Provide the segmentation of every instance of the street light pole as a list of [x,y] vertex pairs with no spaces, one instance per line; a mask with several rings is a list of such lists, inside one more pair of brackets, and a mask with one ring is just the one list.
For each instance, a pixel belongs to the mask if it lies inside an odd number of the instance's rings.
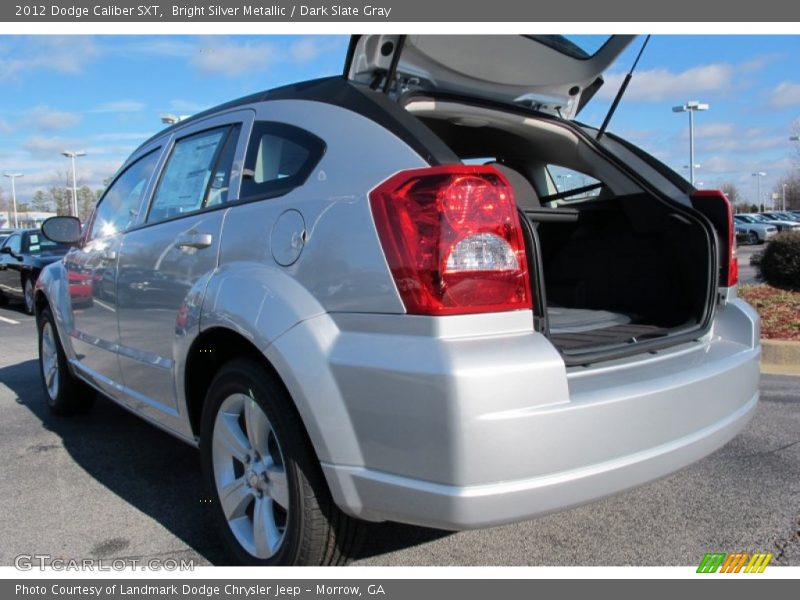
[[16,199],[15,184],[15,180],[17,177],[21,177],[24,175],[21,173],[4,173],[4,176],[9,178],[11,181],[12,195],[13,215],[14,213],[13,221],[15,230],[18,226],[18,221]]
[[786,211],[786,189],[788,184],[784,183],[782,185],[782,211]]
[[759,212],[764,209],[761,203],[761,198],[760,185],[762,177],[766,176],[766,173],[760,171],[752,173],[752,177],[756,177],[757,185],[757,201],[756,203],[759,208]]
[[694,171],[695,167],[694,150],[694,113],[698,111],[709,111],[710,105],[706,103],[701,103],[695,100],[686,103],[680,106],[676,106],[672,108],[673,112],[689,112],[689,167],[690,183],[694,185]]
[[84,151],[74,151],[64,150],[62,155],[71,159],[72,171],[72,212],[74,217],[78,218],[77,184],[76,183],[76,169],[75,158],[87,155]]

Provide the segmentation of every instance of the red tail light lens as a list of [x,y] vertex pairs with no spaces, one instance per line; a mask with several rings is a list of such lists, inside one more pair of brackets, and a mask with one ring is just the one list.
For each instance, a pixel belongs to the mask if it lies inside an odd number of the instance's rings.
[[445,315],[531,309],[532,303],[524,241],[512,189],[506,179],[494,168],[483,166],[452,165],[399,172],[370,192],[370,203],[378,234],[389,266],[408,313],[426,315]]
[[731,203],[725,194],[719,190],[701,190],[695,192],[691,197],[693,206],[707,216],[715,226],[725,247],[721,249],[727,259],[722,264],[719,283],[720,287],[730,287],[738,284],[738,259],[736,253],[736,234]]

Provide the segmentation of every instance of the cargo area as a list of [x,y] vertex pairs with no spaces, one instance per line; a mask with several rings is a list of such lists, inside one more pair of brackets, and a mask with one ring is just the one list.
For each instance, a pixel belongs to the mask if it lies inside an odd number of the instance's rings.
[[662,347],[703,332],[712,301],[716,269],[713,265],[713,233],[692,208],[688,197],[675,193],[670,197],[646,188],[624,173],[572,129],[550,119],[536,119],[516,113],[453,101],[419,98],[405,105],[466,163],[492,165],[505,175],[512,187],[528,238],[527,247],[538,329],[547,335],[569,363],[595,360],[601,352],[604,359],[635,352],[637,346],[659,339]]

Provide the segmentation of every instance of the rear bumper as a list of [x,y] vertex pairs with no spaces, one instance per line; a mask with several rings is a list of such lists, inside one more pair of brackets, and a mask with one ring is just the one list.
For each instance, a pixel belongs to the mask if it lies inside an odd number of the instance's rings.
[[[321,428],[309,428],[335,501],[347,513],[368,520],[389,520],[447,529],[477,528],[522,520],[598,499],[669,474],[709,454],[730,440],[744,427],[758,403],[759,355],[757,316],[749,306],[735,299],[719,309],[712,330],[701,340],[653,353],[587,367],[567,368],[546,337],[530,332],[513,332],[511,316],[503,333],[489,337],[456,327],[424,335],[403,328],[404,333],[365,331],[367,321],[355,316],[339,319],[326,352],[335,403],[327,395],[325,418],[330,418],[339,401],[344,409]],[[289,384],[293,396],[303,392]],[[307,424],[315,415],[303,414]]]
[[449,486],[406,478],[359,468],[325,466],[327,479],[337,481],[349,499],[349,505],[357,515],[374,520],[391,520],[450,530],[486,527],[524,520],[600,499],[667,475],[704,457],[729,441],[745,426],[757,404],[756,394],[739,409],[713,425],[668,443],[602,463],[534,478],[474,486]]

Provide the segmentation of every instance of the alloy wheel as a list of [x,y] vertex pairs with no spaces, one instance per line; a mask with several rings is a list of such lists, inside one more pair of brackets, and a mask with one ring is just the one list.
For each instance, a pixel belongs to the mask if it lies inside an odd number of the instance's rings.
[[260,405],[250,396],[237,392],[224,399],[216,415],[212,437],[212,453],[214,482],[223,513],[234,536],[244,549],[256,558],[265,559],[272,557],[280,548],[284,540],[290,511],[289,487],[282,450],[272,425]]
[[60,380],[59,366],[56,341],[52,325],[48,320],[42,326],[41,358],[42,364],[42,370],[45,380],[45,384],[50,400],[54,401],[58,396]]

